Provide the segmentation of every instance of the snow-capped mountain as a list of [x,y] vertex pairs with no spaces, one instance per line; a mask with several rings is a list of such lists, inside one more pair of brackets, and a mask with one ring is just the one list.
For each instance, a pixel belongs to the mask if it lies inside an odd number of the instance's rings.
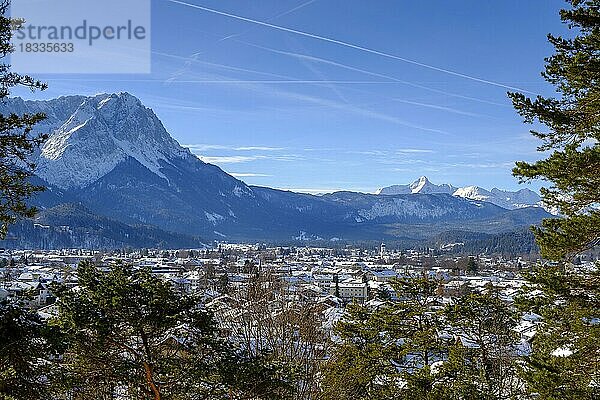
[[[379,195],[345,192],[316,196],[247,185],[213,165],[205,163],[171,137],[153,111],[147,108],[135,97],[127,93],[90,96],[68,96],[46,101],[24,101],[18,98],[9,99],[0,106],[0,114],[45,112],[48,118],[35,129],[50,132],[49,137],[35,156],[38,178],[49,189],[36,199],[38,207],[48,210],[66,203],[80,203],[87,210],[73,215],[78,232],[83,232],[87,223],[91,227],[104,218],[131,226],[140,224],[186,235],[199,235],[205,239],[256,240],[291,240],[304,231],[304,237],[353,239],[424,238],[452,227],[464,228],[470,224],[482,231],[504,231],[538,222],[547,214],[532,212],[515,213],[478,197],[452,196],[457,190],[450,185],[433,185],[425,176],[406,186],[382,189]],[[507,192],[498,192],[495,196],[522,203],[528,200],[526,192],[515,197]],[[62,207],[60,223],[68,226],[68,210],[80,210],[80,207]],[[127,230],[124,226],[121,231],[149,238],[148,231]],[[104,238],[111,243],[126,243]],[[92,215],[101,216],[93,221]]]
[[489,202],[510,210],[529,207],[541,207],[542,204],[540,195],[528,189],[521,189],[517,191],[510,191],[494,188],[490,191],[484,189],[476,186],[468,186],[456,190],[453,195],[456,196],[474,200]]
[[212,234],[216,225],[236,218],[238,207],[246,206],[245,198],[253,199],[252,191],[246,184],[225,173],[216,166],[204,163],[170,136],[156,115],[136,98],[127,93],[93,95],[92,97],[68,96],[46,101],[24,101],[18,98],[10,99],[0,106],[0,113],[44,112],[49,117],[39,129],[49,130],[49,137],[35,157],[36,174],[51,187],[65,191],[73,198],[83,201],[90,209],[103,215],[133,223],[153,224],[169,230],[190,233]]
[[[64,121],[54,118],[49,121],[56,125],[47,141],[43,145],[36,161],[38,167],[37,174],[48,182],[62,189],[82,188],[104,176],[128,158],[132,158],[154,173],[166,179],[160,171],[164,164],[169,164],[171,159],[190,159],[195,158],[187,149],[183,149],[166,131],[162,124],[151,110],[144,107],[138,99],[127,93],[119,94],[104,94],[86,98],[76,97],[74,100],[80,103],[70,116]],[[47,104],[41,103],[41,111],[48,110]],[[50,110],[65,107],[59,104]]]
[[490,191],[477,186],[469,186],[457,188],[449,184],[443,184],[439,185],[433,184],[425,177],[421,177],[410,185],[395,185],[379,189],[376,193],[380,195],[388,195],[412,193],[444,193],[463,198],[473,200],[491,203],[510,210],[528,207],[536,207],[541,206],[541,198],[539,194],[529,189],[521,189],[517,191],[510,191],[494,188]]
[[465,186],[467,187],[458,188],[452,195],[473,200],[484,201],[488,201],[495,196],[492,193],[492,192],[477,186]]
[[436,185],[430,182],[426,176],[422,176],[411,184],[403,185],[395,185],[379,189],[376,194],[386,195],[409,194],[421,193],[422,194],[436,194],[440,193],[453,194],[456,188],[451,185],[447,184]]

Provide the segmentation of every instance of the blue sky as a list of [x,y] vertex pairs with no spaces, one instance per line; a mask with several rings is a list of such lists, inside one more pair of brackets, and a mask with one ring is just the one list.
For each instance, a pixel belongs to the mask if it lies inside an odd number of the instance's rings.
[[[227,0],[183,0],[187,5],[167,0],[152,1],[152,73],[148,75],[41,75],[51,87],[43,93],[15,92],[29,98],[49,98],[61,95],[129,91],[153,109],[173,136],[205,160],[251,184],[313,192],[343,189],[371,192],[382,186],[409,182],[424,174],[435,183],[473,184],[485,187],[518,188],[517,181],[509,174],[515,160],[536,160],[536,143],[508,102],[505,86],[516,87],[532,93],[551,94],[553,89],[540,78],[544,58],[552,53],[545,34],[565,32],[557,13],[566,3],[558,0],[533,1],[429,0],[414,1],[292,0],[231,1]],[[305,35],[234,18],[193,7],[195,5],[305,33]]]

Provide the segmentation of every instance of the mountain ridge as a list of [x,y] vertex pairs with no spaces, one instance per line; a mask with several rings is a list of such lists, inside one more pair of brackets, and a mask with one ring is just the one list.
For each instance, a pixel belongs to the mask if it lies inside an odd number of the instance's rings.
[[411,184],[401,185],[394,185],[381,188],[375,192],[378,195],[385,195],[427,193],[431,194],[440,193],[446,193],[455,196],[473,200],[489,202],[510,210],[529,207],[543,207],[542,200],[539,194],[527,188],[523,188],[516,191],[511,191],[495,188],[488,190],[478,186],[472,186],[456,187],[447,183],[438,185],[431,183],[427,177],[422,176]]
[[478,225],[480,230],[489,230],[483,221],[498,221],[491,230],[506,231],[540,220],[540,214],[524,207],[525,218],[516,217],[515,210],[508,210],[491,202],[454,196],[452,185],[434,185],[424,176],[410,188],[410,193],[389,195],[343,192],[317,196],[248,185],[223,171],[219,167],[202,161],[172,138],[153,111],[128,92],[90,96],[74,96],[36,102],[12,98],[0,106],[0,112],[46,112],[51,116],[43,127],[50,129],[50,136],[33,158],[38,165],[39,178],[46,182],[49,190],[35,200],[41,209],[50,209],[64,203],[81,203],[89,210],[90,230],[93,226],[92,214],[131,226],[144,225],[179,234],[222,240],[288,240],[299,237],[357,239],[381,239],[398,237],[404,229],[416,237],[426,237],[439,227],[458,227],[468,224]]

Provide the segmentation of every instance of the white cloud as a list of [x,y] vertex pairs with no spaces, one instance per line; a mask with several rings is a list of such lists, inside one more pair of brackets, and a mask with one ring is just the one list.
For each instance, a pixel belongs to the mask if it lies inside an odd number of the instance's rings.
[[229,147],[224,145],[210,144],[185,144],[181,146],[188,148],[193,151],[199,151],[218,150],[222,150],[229,149]]
[[266,158],[265,156],[256,155],[252,156],[198,156],[204,162],[214,164],[221,164],[240,163],[244,163]]
[[288,162],[303,161],[306,159],[297,155],[291,154],[277,155],[269,156],[261,154],[256,154],[254,155],[243,155],[221,156],[206,156],[198,155],[197,157],[204,162],[218,165],[222,164],[245,163],[260,160],[269,160],[283,162]]
[[252,177],[270,177],[273,175],[258,173],[233,173],[233,172],[229,174],[237,178]]
[[396,150],[396,152],[401,154],[408,153],[435,153],[435,151],[430,149],[423,149],[407,148],[403,148],[405,149],[400,149]]
[[354,154],[372,156],[388,156],[396,154],[396,155],[413,154],[430,154],[436,152],[433,150],[427,149],[405,148],[395,150],[395,152],[384,150],[379,150],[373,149],[369,150],[347,151],[347,154]]
[[181,146],[188,148],[193,151],[202,151],[219,150],[242,151],[279,151],[286,149],[283,147],[259,146],[236,146],[232,145],[210,144],[186,144]]
[[234,150],[239,151],[278,151],[285,150],[285,148],[281,147],[258,146],[257,146],[244,146],[240,147],[236,147],[232,149]]

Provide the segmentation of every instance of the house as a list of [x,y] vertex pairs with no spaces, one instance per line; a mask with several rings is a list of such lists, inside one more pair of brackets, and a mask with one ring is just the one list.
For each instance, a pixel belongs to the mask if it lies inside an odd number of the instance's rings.
[[329,289],[329,294],[336,295],[343,300],[348,301],[357,300],[361,302],[368,300],[368,284],[361,281],[351,280],[346,280],[340,283],[332,282]]
[[447,297],[461,297],[464,295],[468,294],[470,288],[468,282],[460,280],[454,280],[449,282],[442,285],[442,291],[441,295]]
[[51,303],[54,298],[45,283],[41,282],[25,282],[15,281],[10,283],[7,289],[10,297],[21,297],[27,299],[32,305],[39,306],[44,306]]
[[384,269],[382,270],[374,271],[370,271],[366,274],[369,278],[370,279],[379,282],[387,282],[398,277],[398,273],[394,270],[390,269]]

